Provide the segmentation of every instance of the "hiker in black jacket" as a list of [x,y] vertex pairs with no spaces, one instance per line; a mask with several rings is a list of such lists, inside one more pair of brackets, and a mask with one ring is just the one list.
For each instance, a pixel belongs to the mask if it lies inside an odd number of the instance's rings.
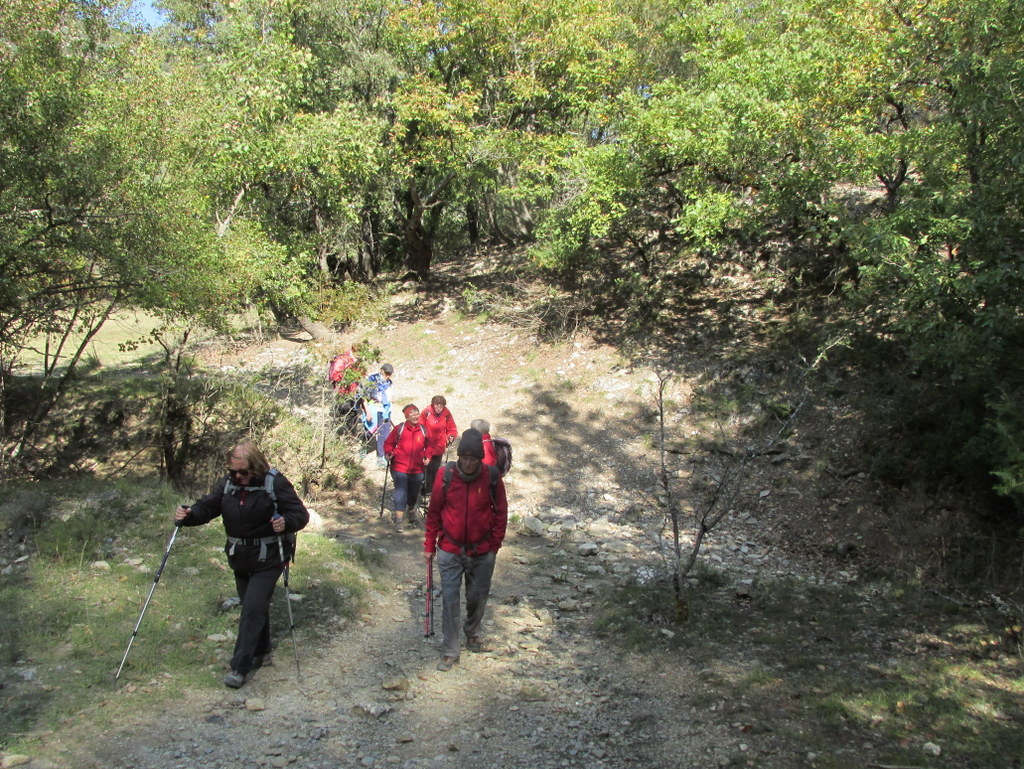
[[227,475],[218,481],[211,492],[195,502],[191,507],[179,506],[175,512],[175,520],[185,526],[203,525],[220,515],[227,535],[225,550],[235,581],[242,608],[235,648],[224,683],[231,688],[241,688],[256,668],[270,664],[271,641],[269,615],[270,602],[277,582],[294,553],[294,534],[308,525],[309,514],[292,485],[282,474],[272,469],[262,452],[250,441],[246,440],[234,446],[227,454]]

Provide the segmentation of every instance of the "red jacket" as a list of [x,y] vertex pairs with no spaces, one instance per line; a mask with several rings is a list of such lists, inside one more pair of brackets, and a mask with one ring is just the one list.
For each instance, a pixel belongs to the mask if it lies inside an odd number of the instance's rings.
[[486,465],[497,466],[497,461],[496,454],[491,436],[489,433],[482,434],[484,455],[482,462]]
[[426,427],[428,435],[428,456],[438,456],[443,454],[450,440],[458,436],[458,431],[452,415],[448,408],[444,407],[440,415],[434,413],[433,405],[421,412],[420,422]]
[[411,474],[423,473],[429,457],[426,453],[426,440],[425,429],[420,425],[411,425],[406,421],[391,431],[385,441],[383,446],[385,455],[391,458],[391,470]]
[[444,469],[436,474],[425,523],[424,551],[433,554],[438,547],[450,553],[462,553],[464,548],[467,555],[477,556],[500,549],[506,532],[508,511],[504,480],[497,479],[492,500],[489,468],[482,465],[478,477],[467,484],[460,476],[457,469],[453,469],[450,484],[445,492],[443,481],[445,473]]

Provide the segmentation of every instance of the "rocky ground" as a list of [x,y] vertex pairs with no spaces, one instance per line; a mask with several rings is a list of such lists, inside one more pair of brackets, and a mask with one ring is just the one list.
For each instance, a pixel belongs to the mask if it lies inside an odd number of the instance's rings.
[[467,762],[510,767],[719,766],[757,746],[706,708],[695,710],[685,699],[697,671],[663,667],[657,657],[623,656],[594,637],[586,628],[587,600],[580,592],[554,580],[546,565],[552,550],[541,540],[515,538],[503,552],[488,619],[485,652],[464,654],[452,672],[437,672],[437,638],[423,638],[423,571],[416,532],[394,535],[370,523],[339,533],[342,537],[371,535],[378,528],[376,543],[388,553],[392,590],[376,595],[360,620],[325,646],[311,647],[300,642],[300,674],[296,669],[290,643],[281,643],[273,667],[262,669],[243,689],[198,697],[168,713],[141,718],[110,739],[87,766],[165,769],[169,767],[457,767]]

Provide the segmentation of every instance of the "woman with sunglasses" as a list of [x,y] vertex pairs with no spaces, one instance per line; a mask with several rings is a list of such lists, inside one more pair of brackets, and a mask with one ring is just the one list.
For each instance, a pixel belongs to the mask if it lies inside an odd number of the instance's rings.
[[224,683],[230,688],[241,688],[255,670],[270,663],[271,641],[269,614],[270,602],[277,582],[294,553],[294,533],[304,528],[309,520],[309,513],[290,482],[279,472],[271,469],[265,457],[252,441],[244,440],[227,452],[227,474],[217,482],[212,491],[189,507],[179,506],[175,512],[175,524],[187,526],[203,525],[220,515],[227,535],[225,550],[235,581],[242,608],[235,648]]

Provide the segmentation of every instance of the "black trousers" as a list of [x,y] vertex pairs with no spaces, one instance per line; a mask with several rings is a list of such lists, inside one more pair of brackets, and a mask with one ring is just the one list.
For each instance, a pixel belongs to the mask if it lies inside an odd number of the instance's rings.
[[283,565],[278,565],[264,570],[253,572],[234,571],[236,586],[242,609],[234,653],[229,666],[243,675],[251,671],[253,655],[267,655],[271,650],[269,610],[275,586],[283,571]]
[[425,468],[423,491],[422,494],[430,497],[437,472],[441,465],[443,456],[439,454],[431,457]]

